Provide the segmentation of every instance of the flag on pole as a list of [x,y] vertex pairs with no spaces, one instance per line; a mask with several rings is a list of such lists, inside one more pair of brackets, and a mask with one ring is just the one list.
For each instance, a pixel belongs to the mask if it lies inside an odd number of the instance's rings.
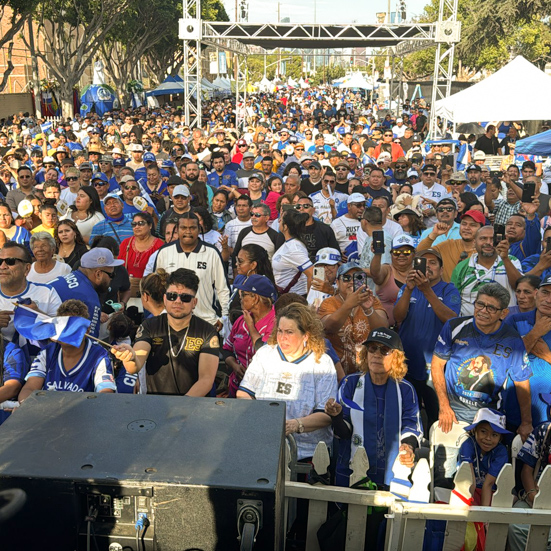
[[91,324],[90,320],[81,317],[71,316],[63,316],[51,317],[33,310],[22,305],[17,305],[14,314],[14,327],[21,335],[30,341],[40,342],[53,339],[59,342],[77,347],[81,345],[87,331]]

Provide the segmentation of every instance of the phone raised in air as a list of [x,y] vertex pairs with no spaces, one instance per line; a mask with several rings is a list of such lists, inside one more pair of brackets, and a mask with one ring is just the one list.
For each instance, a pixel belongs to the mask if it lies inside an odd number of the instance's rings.
[[367,275],[362,271],[360,272],[356,272],[353,276],[353,291],[355,292],[361,287],[366,285],[367,281]]
[[533,196],[535,195],[536,189],[536,183],[534,182],[528,182],[524,183],[523,188],[521,202],[526,203],[532,203],[533,201]]
[[384,231],[380,230],[377,230],[372,232],[373,248],[375,254],[382,254],[385,252],[384,237]]
[[321,281],[325,281],[325,269],[324,267],[314,266],[313,271],[313,278],[317,279]]
[[427,265],[427,261],[425,257],[415,257],[413,261],[413,269],[420,272],[425,276],[426,276]]
[[494,227],[494,231],[493,246],[496,247],[499,243],[505,239],[505,226],[501,225],[495,225]]

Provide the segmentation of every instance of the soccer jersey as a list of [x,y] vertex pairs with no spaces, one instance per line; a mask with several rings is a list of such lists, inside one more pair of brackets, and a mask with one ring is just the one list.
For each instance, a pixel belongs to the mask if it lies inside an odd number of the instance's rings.
[[[219,316],[227,316],[230,296],[229,288],[222,258],[216,247],[199,239],[196,248],[191,252],[187,253],[182,250],[179,240],[165,245],[159,251],[155,263],[155,270],[162,268],[170,273],[180,268],[186,268],[195,272],[199,278],[199,286],[197,294],[197,305],[194,310],[195,315],[212,324],[216,324]],[[218,300],[219,306],[214,304]]]
[[[5,384],[7,381],[14,380],[23,385],[28,371],[29,363],[23,350],[18,346],[13,343],[9,342],[5,344],[4,355],[3,383]],[[9,417],[10,412],[5,410],[0,410],[0,425]],[[14,396],[9,397],[8,399],[17,400],[17,390]]]
[[[15,308],[14,303],[20,303],[25,304],[25,299],[29,299],[36,303],[39,310],[44,313],[50,316],[55,316],[58,308],[61,304],[62,300],[56,291],[49,285],[28,282],[27,286],[23,292],[17,295],[9,296],[5,295],[0,291],[0,310],[5,311],[13,311]],[[8,326],[1,329],[2,334],[7,341],[13,342],[21,347],[25,346],[27,342],[25,338],[19,335],[16,331],[13,324],[13,318],[11,318]]]
[[333,192],[331,197],[326,197],[322,191],[319,191],[309,196],[312,200],[315,211],[314,216],[321,221],[329,225],[333,221],[332,212],[330,204],[330,199],[335,200],[335,208],[337,212],[337,216],[344,214],[343,209],[347,208],[348,195],[335,191]]
[[75,367],[67,372],[63,364],[62,350],[60,344],[52,342],[43,349],[33,362],[26,378],[27,381],[32,377],[43,377],[45,390],[77,392],[99,392],[103,390],[111,390],[116,391],[111,362],[107,353],[101,346],[87,340],[83,355]]
[[232,249],[235,247],[239,234],[243,228],[251,226],[251,220],[242,221],[236,218],[227,222],[224,228],[224,235],[228,235],[228,247]]
[[[479,254],[474,254],[473,256],[460,262],[455,268],[452,273],[451,281],[459,291],[461,296],[461,316],[468,316],[474,315],[474,303],[481,287],[487,283],[497,282],[509,291],[510,295],[509,307],[516,305],[516,297],[514,291],[510,286],[505,266],[501,257],[497,256],[493,264],[490,268],[486,268],[478,263]],[[509,258],[514,266],[522,273],[522,268],[520,262],[514,257],[509,255]]]
[[508,325],[502,323],[498,330],[490,334],[483,333],[477,328],[473,317],[458,317],[446,322],[436,342],[434,354],[447,362],[445,372],[447,391],[450,402],[456,400],[466,405],[474,418],[475,410],[484,407],[497,407],[499,394],[508,376],[517,383],[529,379],[532,373],[530,368],[524,344],[517,331]]
[[[327,354],[323,354],[317,363],[312,352],[292,362],[287,361],[279,346],[265,345],[256,353],[241,382],[239,389],[257,399],[270,400],[280,400],[286,403],[286,420],[304,417],[316,412],[323,412],[328,399],[336,396],[337,390],[336,370],[332,361]],[[312,432],[295,434],[298,450],[298,459],[312,457],[318,442],[323,440],[330,447],[332,440],[332,432],[329,426]]]
[[463,462],[472,463],[475,477],[476,488],[482,488],[487,474],[497,478],[502,468],[508,461],[508,454],[507,449],[504,445],[500,443],[489,452],[483,453],[480,447],[473,436],[471,436],[461,444],[459,455],[458,466]]
[[202,353],[211,354],[218,357],[220,345],[217,331],[214,326],[195,315],[192,316],[189,326],[180,331],[176,331],[168,326],[168,315],[164,313],[144,321],[137,331],[135,342],[146,342],[152,347],[145,367],[146,368],[147,394],[185,395],[197,381],[199,377],[199,358]]
[[276,285],[282,289],[286,289],[298,272],[301,274],[297,282],[287,291],[303,295],[307,295],[307,280],[306,276],[303,272],[311,267],[312,263],[309,257],[307,248],[302,242],[297,239],[291,239],[287,241],[277,250],[272,259],[273,272]]
[[[408,375],[415,380],[423,381],[427,379],[430,368],[434,346],[444,324],[438,317],[422,291],[415,287],[411,294],[408,311],[406,317],[400,325],[399,333],[408,362]],[[452,310],[458,315],[461,301],[458,291],[452,283],[441,281],[432,286],[432,290],[443,304]],[[398,301],[402,296],[404,291],[402,287],[398,295]]]
[[358,230],[361,226],[360,221],[356,219],[351,219],[346,216],[340,216],[331,223],[331,228],[333,231],[338,242],[341,252],[344,254],[351,243],[357,243],[357,234]]
[[91,323],[89,331],[91,335],[97,337],[99,336],[101,310],[101,304],[97,293],[88,277],[83,272],[76,270],[64,276],[55,279],[49,283],[57,292],[62,302],[71,299],[76,299],[85,303],[89,312]]
[[551,453],[550,439],[548,434],[551,423],[548,421],[536,426],[523,445],[517,456],[517,460],[535,469],[538,467],[534,474],[535,481],[538,482],[543,471],[548,464]]

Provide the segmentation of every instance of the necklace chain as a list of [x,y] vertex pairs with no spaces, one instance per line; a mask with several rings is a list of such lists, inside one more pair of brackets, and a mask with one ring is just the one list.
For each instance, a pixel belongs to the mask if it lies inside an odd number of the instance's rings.
[[175,355],[174,350],[174,348],[172,343],[170,322],[169,324],[168,322],[168,332],[170,348],[170,352],[172,356],[176,358],[178,356],[179,356],[183,349],[185,345],[190,325],[186,328],[186,331],[179,349],[177,353]]

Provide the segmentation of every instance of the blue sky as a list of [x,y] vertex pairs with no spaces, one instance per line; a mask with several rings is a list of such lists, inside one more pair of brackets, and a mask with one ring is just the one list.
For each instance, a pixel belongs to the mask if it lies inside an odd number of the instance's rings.
[[[376,23],[376,12],[387,12],[387,0],[360,2],[356,0],[312,0],[284,0],[279,2],[281,18],[289,17],[291,22],[308,23],[314,23],[314,5],[316,5],[316,23],[346,23],[369,24]],[[278,2],[271,0],[248,0],[249,6],[249,23],[260,23],[277,22],[278,12]],[[425,5],[427,4],[427,0],[406,0],[406,5],[408,18],[421,14]],[[235,0],[223,0],[226,10],[231,21],[235,21]],[[391,11],[395,11],[397,0],[391,0]]]

